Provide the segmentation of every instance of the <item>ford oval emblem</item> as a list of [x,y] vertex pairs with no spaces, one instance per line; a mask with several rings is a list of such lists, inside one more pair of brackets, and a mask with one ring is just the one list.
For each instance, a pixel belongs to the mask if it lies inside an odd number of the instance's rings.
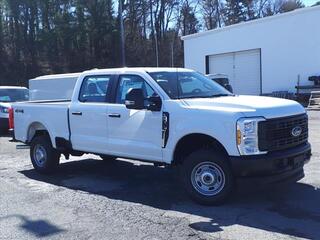
[[302,128],[299,126],[297,126],[293,128],[291,132],[292,136],[296,137],[300,136],[302,132]]

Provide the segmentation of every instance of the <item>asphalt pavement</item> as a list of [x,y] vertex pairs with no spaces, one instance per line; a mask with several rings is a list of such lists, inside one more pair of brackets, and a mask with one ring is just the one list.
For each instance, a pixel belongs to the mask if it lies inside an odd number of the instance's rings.
[[62,159],[58,173],[49,176],[41,175],[34,171],[30,162],[28,150],[16,150],[16,144],[9,142],[10,137],[0,136],[0,239],[98,239],[144,239],[148,240],[165,239],[224,239],[228,240],[255,239],[320,239],[320,112],[309,112],[310,141],[313,149],[312,159],[305,167],[306,177],[298,183],[289,185],[276,185],[261,187],[241,186],[227,203],[218,207],[201,206],[194,203],[185,195],[178,182],[172,169],[124,159],[108,164],[93,155],[86,155],[80,158],[73,157],[69,160]]

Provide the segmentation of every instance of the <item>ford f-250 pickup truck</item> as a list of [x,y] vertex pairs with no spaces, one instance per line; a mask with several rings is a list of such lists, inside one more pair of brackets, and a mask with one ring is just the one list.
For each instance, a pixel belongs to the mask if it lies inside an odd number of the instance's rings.
[[297,181],[304,177],[303,165],[311,158],[311,147],[308,141],[308,118],[304,108],[294,101],[267,97],[234,95],[216,83],[199,73],[187,69],[165,68],[123,68],[86,71],[80,75],[76,84],[71,102],[65,101],[30,102],[13,104],[15,139],[30,145],[30,156],[34,168],[41,173],[50,173],[58,167],[60,154],[78,156],[85,153],[97,154],[107,161],[120,157],[152,162],[158,164],[177,166],[185,189],[193,199],[202,204],[215,204],[222,203],[235,187],[236,180],[245,178],[256,183],[268,183],[288,181]]

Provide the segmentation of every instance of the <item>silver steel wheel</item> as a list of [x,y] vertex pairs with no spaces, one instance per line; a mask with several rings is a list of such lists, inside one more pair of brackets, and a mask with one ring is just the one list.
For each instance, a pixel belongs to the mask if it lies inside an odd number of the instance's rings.
[[47,154],[45,149],[42,145],[38,144],[34,147],[33,154],[33,156],[35,161],[37,165],[37,166],[42,167],[44,166],[47,160]]
[[216,195],[220,192],[221,192],[225,185],[225,175],[221,167],[216,164],[212,162],[202,162],[193,168],[191,175],[191,181],[193,186],[196,191],[203,195],[208,196],[212,196]]

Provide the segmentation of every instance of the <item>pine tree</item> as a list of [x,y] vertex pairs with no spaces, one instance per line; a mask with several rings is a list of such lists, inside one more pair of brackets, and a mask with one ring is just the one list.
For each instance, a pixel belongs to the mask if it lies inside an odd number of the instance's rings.
[[243,2],[240,0],[226,0],[225,9],[224,8],[225,23],[226,25],[230,25],[234,24],[239,23],[246,20],[245,15],[245,10]]

